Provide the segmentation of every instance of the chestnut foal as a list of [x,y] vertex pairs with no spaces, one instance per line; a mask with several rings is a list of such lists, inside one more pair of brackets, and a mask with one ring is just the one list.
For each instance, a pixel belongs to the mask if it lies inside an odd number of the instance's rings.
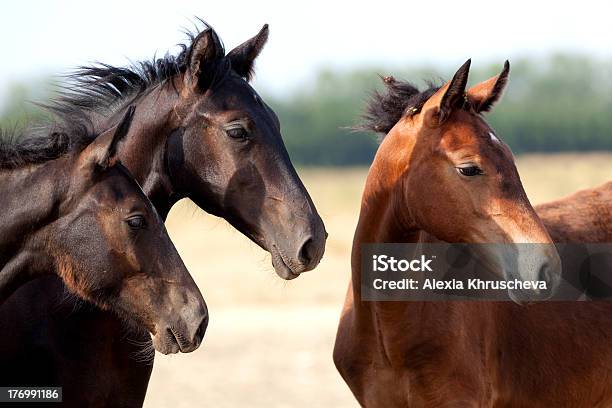
[[[552,242],[525,194],[509,150],[479,114],[489,110],[499,98],[507,81],[508,63],[501,74],[465,91],[469,60],[445,86],[420,92],[411,85],[386,78],[388,94],[377,94],[370,106],[367,127],[379,132],[389,130],[378,151],[367,178],[352,254],[352,276],[338,330],[333,361],[360,404],[367,407],[444,406],[578,407],[607,406],[612,403],[612,352],[608,346],[612,331],[612,305],[600,302],[537,302],[522,306],[509,302],[363,302],[360,295],[360,247],[361,243],[414,242],[436,239],[451,242]],[[556,262],[556,254],[550,252],[550,263]]]
[[584,243],[607,243],[612,242],[612,181],[593,188],[582,190],[561,199],[537,205],[535,209],[555,242]]
[[[118,315],[138,329],[150,332],[156,349],[163,353],[190,352],[200,345],[208,320],[207,308],[202,296],[172,243],[161,219],[150,202],[128,172],[117,160],[115,154],[117,144],[128,132],[135,109],[130,107],[120,123],[95,139],[79,152],[67,153],[68,136],[53,133],[44,138],[21,138],[0,147],[0,208],[4,215],[0,224],[0,304],[22,284],[41,275],[56,273],[72,293]],[[35,297],[30,302],[39,302]]]

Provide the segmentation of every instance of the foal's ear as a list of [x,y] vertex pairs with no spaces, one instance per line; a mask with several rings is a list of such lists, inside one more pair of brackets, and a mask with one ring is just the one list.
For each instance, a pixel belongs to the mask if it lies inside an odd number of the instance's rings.
[[224,49],[220,40],[213,28],[208,28],[195,37],[190,48],[188,55],[188,67],[184,79],[185,85],[190,89],[194,91],[199,91],[206,90],[210,85],[214,76],[214,66],[219,60],[224,57]]
[[425,115],[425,120],[432,126],[439,126],[448,118],[452,111],[465,102],[465,90],[467,83],[471,59],[468,59],[458,70],[454,75],[452,79],[444,85],[430,97],[424,105],[422,110]]
[[82,154],[84,166],[88,167],[93,170],[98,169],[107,169],[116,163],[117,144],[128,134],[131,125],[135,110],[134,106],[130,106],[119,124],[99,135],[85,150]]
[[509,61],[505,60],[503,69],[501,73],[493,77],[470,88],[467,93],[470,102],[477,112],[484,112],[489,111],[492,107],[501,97],[508,80],[508,77],[510,69]]
[[230,59],[233,70],[248,81],[252,79],[253,74],[254,62],[267,42],[269,34],[268,24],[265,24],[256,36],[255,36],[238,46],[228,53],[228,58]]

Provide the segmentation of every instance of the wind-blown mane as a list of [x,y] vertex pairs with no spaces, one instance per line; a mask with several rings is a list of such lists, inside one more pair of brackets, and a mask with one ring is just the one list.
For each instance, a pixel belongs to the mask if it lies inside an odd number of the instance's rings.
[[[181,50],[177,55],[167,54],[162,58],[153,58],[147,61],[136,62],[126,67],[116,67],[108,64],[100,63],[89,66],[81,66],[68,76],[68,85],[64,86],[58,98],[50,103],[50,108],[54,113],[62,114],[76,110],[99,111],[109,104],[144,93],[150,88],[169,80],[186,71],[191,53],[193,41],[198,33],[186,32],[189,39],[189,44],[178,44]],[[227,58],[223,57],[218,59],[214,78],[217,82],[230,72]],[[204,31],[214,30],[206,24]]]
[[[187,44],[179,44],[180,52],[176,55],[167,54],[162,58],[154,58],[150,60],[137,62],[125,67],[116,67],[108,64],[98,63],[88,66],[81,66],[65,77],[66,81],[64,85],[60,85],[57,95],[48,102],[39,105],[51,114],[52,119],[21,134],[13,134],[0,130],[0,168],[13,168],[29,164],[34,164],[57,158],[71,150],[82,149],[101,133],[94,125],[96,117],[110,116],[123,106],[127,105],[154,87],[167,81],[172,81],[180,74],[186,72],[192,49],[192,44],[198,33],[186,32],[188,39]],[[212,87],[219,83],[230,73],[231,65],[222,48],[222,55],[210,69]],[[203,31],[214,30],[202,20]]]
[[[125,106],[152,88],[167,81],[173,81],[177,75],[184,73],[187,69],[192,50],[192,44],[198,33],[186,32],[189,40],[187,44],[178,44],[180,51],[177,55],[167,54],[162,58],[154,58],[150,60],[137,62],[125,67],[117,67],[107,64],[99,63],[89,66],[81,66],[67,76],[67,84],[61,87],[58,96],[43,106],[61,120],[66,126],[75,121],[87,127],[91,127],[92,116],[96,114],[105,115],[112,114],[118,105]],[[231,66],[227,57],[219,57],[212,68],[212,85],[219,83],[230,72]],[[214,30],[202,20],[204,27],[203,31]],[[225,55],[224,48],[221,54]]]
[[0,130],[0,169],[13,169],[30,164],[36,164],[45,162],[60,157],[70,150],[71,141],[66,133],[52,132],[45,137],[31,136],[24,136],[10,133],[5,130]]
[[382,77],[385,88],[384,92],[374,91],[366,106],[362,124],[358,126],[358,130],[365,130],[377,133],[387,134],[403,116],[409,116],[419,112],[425,103],[439,88],[439,87],[429,83],[427,89],[420,91],[416,86],[409,82],[399,81],[392,76]]

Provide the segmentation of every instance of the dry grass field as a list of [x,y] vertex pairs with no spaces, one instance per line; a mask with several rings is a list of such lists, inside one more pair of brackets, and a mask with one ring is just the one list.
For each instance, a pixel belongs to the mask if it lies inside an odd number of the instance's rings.
[[[185,200],[174,207],[167,225],[176,245],[208,302],[211,318],[204,343],[195,353],[170,356],[157,356],[145,404],[146,408],[221,407],[353,407],[357,405],[335,370],[331,356],[337,321],[350,274],[349,262],[351,241],[357,218],[361,192],[368,169],[305,169],[298,171],[311,194],[326,225],[329,235],[325,257],[318,268],[288,283],[276,278],[266,254],[223,221],[207,215]],[[612,178],[612,154],[533,156],[519,157],[518,167],[528,195],[534,204],[561,197],[578,189],[597,185]]]

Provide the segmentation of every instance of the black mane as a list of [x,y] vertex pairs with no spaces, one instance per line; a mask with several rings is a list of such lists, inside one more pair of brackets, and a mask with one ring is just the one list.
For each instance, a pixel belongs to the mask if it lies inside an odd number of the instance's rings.
[[[187,69],[193,42],[198,33],[186,32],[188,39],[187,44],[179,44],[180,50],[177,55],[166,54],[163,58],[154,58],[150,60],[137,62],[125,67],[117,67],[102,63],[79,67],[72,73],[65,77],[66,81],[59,89],[56,96],[47,103],[38,105],[53,115],[53,120],[28,131],[25,135],[13,134],[0,130],[0,168],[15,168],[23,165],[39,163],[57,158],[74,149],[82,149],[100,134],[94,127],[94,118],[99,115],[108,116],[154,87],[167,81],[172,81]],[[232,69],[227,57],[223,56],[212,66],[212,86],[219,84]],[[204,26],[203,31],[214,30],[201,19],[200,21]],[[224,48],[221,54],[225,55]]]
[[[173,78],[177,75],[186,71],[193,41],[198,34],[187,32],[189,39],[189,44],[178,44],[180,51],[177,55],[167,54],[162,58],[153,58],[147,61],[136,62],[126,67],[116,67],[108,64],[100,63],[89,66],[81,66],[68,76],[68,85],[62,87],[59,97],[52,102],[50,108],[57,114],[75,110],[98,111],[105,105],[111,104],[129,97],[133,97],[145,92],[150,88]],[[213,77],[219,81],[230,71],[225,57],[221,57],[216,65],[218,70]],[[213,30],[209,26],[205,26],[205,30]]]
[[[188,44],[178,44],[180,51],[177,55],[167,54],[162,58],[154,58],[150,60],[137,62],[125,67],[116,67],[108,64],[100,63],[89,66],[81,66],[67,76],[67,84],[61,87],[59,95],[44,107],[57,117],[66,125],[70,122],[78,122],[81,126],[90,127],[91,114],[111,114],[120,102],[122,106],[129,103],[154,87],[167,81],[173,81],[177,75],[184,73],[187,69],[194,39],[200,33],[186,32],[188,39]],[[218,83],[229,74],[231,67],[227,58],[223,56],[217,60],[212,68],[214,72],[209,72],[214,82],[211,87]],[[203,31],[214,30],[202,20],[199,21],[204,25]],[[225,55],[225,51],[222,47],[221,55]]]
[[440,87],[428,82],[427,89],[421,91],[414,85],[408,82],[403,81],[399,81],[390,76],[382,78],[386,88],[384,92],[374,91],[366,106],[363,122],[357,129],[371,131],[378,133],[387,134],[402,117],[414,115],[420,111],[425,103]]
[[45,162],[60,157],[69,151],[71,146],[71,141],[67,134],[58,132],[51,132],[46,137],[30,136],[25,136],[8,132],[5,130],[0,130],[0,169],[15,169],[30,164],[36,164]]

